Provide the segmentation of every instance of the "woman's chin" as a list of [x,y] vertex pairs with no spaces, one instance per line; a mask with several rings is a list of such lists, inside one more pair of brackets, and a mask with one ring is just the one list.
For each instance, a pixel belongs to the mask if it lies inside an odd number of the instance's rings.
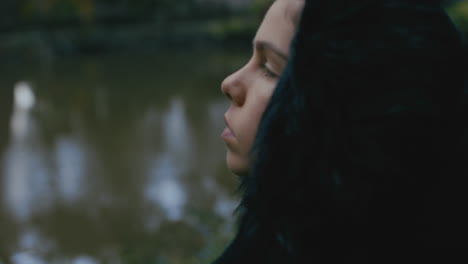
[[238,176],[244,176],[248,174],[248,161],[241,157],[239,157],[228,151],[226,160],[227,164],[227,166],[231,172]]

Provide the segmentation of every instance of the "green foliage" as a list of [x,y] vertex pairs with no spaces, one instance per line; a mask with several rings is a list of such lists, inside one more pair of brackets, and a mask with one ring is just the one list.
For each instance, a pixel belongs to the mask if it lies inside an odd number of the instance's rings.
[[[141,20],[150,20],[155,17],[178,18],[182,17],[186,18],[201,17],[222,17],[229,11],[227,1],[206,2],[195,0],[89,0],[21,0],[13,6],[12,2],[8,1],[0,3],[0,10],[7,10],[16,9],[16,18],[19,22],[20,20],[33,21],[38,19],[47,20],[56,20],[60,21],[73,19],[86,20],[99,20],[107,17],[132,18],[137,17]],[[255,0],[251,10],[258,9],[267,0]]]
[[64,18],[73,17],[77,16],[77,15],[79,8],[75,6],[73,2],[70,0],[64,0],[56,2],[56,5],[54,5],[52,12],[53,15],[59,18]]
[[251,12],[259,15],[263,17],[263,16],[266,12],[268,8],[271,4],[274,1],[270,0],[253,0],[253,2],[251,8]]
[[456,1],[452,4],[447,7],[447,11],[449,15],[450,15],[454,22],[460,29],[462,31],[466,34],[468,34],[468,0],[462,0],[460,1]]

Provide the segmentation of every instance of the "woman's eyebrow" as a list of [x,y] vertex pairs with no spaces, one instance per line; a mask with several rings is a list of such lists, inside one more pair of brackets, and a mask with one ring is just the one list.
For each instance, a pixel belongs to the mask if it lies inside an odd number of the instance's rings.
[[274,45],[272,43],[265,41],[260,41],[254,41],[253,47],[258,50],[263,50],[267,49],[278,55],[280,57],[286,61],[287,61],[288,57],[286,54]]

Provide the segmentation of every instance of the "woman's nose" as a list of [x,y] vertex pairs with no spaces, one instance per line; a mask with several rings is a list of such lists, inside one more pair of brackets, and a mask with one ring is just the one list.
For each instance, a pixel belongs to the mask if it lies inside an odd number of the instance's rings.
[[236,72],[230,75],[222,82],[221,86],[221,90],[229,99],[232,103],[238,106],[242,106],[245,101],[247,89],[246,85],[246,81],[244,79],[243,72],[242,68]]

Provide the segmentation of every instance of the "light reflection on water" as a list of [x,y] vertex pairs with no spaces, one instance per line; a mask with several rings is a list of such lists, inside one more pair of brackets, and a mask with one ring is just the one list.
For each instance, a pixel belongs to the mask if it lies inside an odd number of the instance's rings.
[[84,148],[84,144],[77,138],[69,136],[63,136],[56,139],[53,158],[55,162],[55,172],[56,186],[58,194],[58,199],[66,203],[72,204],[76,202],[86,194],[87,189],[83,168],[87,167],[85,160],[86,151]]
[[36,121],[31,115],[35,100],[30,85],[25,82],[20,82],[15,85],[14,90],[13,112],[10,121],[10,127],[11,141],[7,149],[4,161],[4,171],[3,188],[4,200],[14,217],[20,222],[25,222],[31,215],[34,210],[44,210],[46,206],[47,196],[50,192],[49,176],[50,174],[43,165],[44,161],[40,141],[37,136],[37,126]]
[[[16,82],[16,98],[10,121],[9,143],[3,147],[0,188],[0,220],[2,227],[0,238],[0,263],[11,264],[74,263],[72,264],[161,262],[170,263],[193,263],[208,261],[222,249],[231,234],[236,198],[233,194],[236,186],[236,179],[226,169],[224,163],[224,146],[218,136],[224,126],[222,116],[228,105],[218,88],[223,77],[242,63],[245,55],[228,56],[222,53],[169,55],[170,60],[161,56],[92,58],[70,62],[57,62],[56,68],[46,74],[26,68],[25,81]],[[170,61],[164,70],[154,61]],[[186,65],[187,59],[204,65]]]

